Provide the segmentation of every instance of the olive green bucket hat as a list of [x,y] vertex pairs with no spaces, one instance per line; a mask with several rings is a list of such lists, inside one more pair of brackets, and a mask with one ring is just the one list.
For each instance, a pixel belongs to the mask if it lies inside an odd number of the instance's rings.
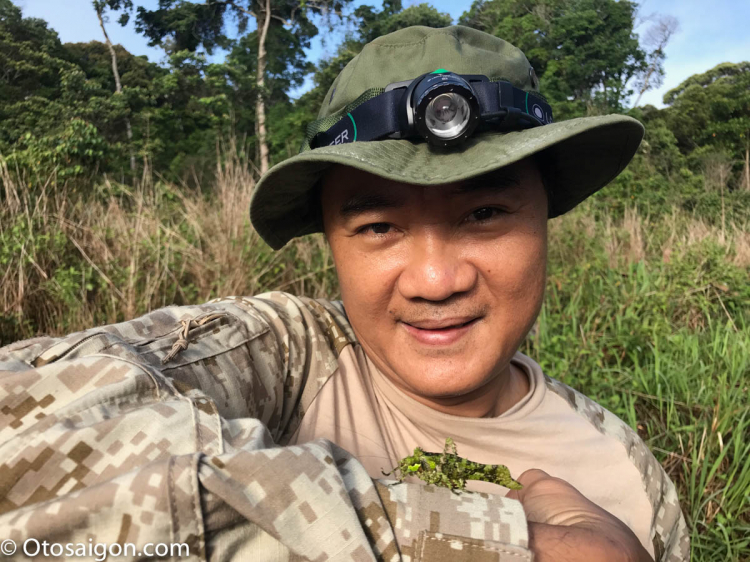
[[[293,238],[322,230],[317,184],[326,170],[336,164],[353,167],[394,181],[420,185],[435,185],[451,183],[487,173],[534,155],[544,159],[546,177],[551,188],[549,218],[563,214],[614,179],[633,158],[645,131],[637,120],[620,114],[573,119],[511,132],[488,131],[475,133],[462,144],[449,148],[435,147],[421,139],[389,139],[339,144],[310,149],[307,144],[300,153],[274,166],[262,177],[253,194],[250,209],[251,220],[257,232],[273,249],[279,249]],[[418,26],[397,31],[372,41],[341,71],[328,92],[318,115],[328,125],[346,117],[367,91],[382,92],[388,84],[413,79],[440,68],[461,75],[485,75],[491,80],[504,80],[527,92],[539,92],[536,77],[524,53],[504,40],[470,28],[458,26],[437,29]]]

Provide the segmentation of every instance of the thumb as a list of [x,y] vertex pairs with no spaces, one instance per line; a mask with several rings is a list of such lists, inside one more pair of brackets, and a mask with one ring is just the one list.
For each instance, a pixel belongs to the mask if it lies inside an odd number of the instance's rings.
[[526,494],[531,486],[540,480],[551,478],[550,475],[541,469],[528,469],[521,474],[516,480],[524,487],[520,490],[511,490],[504,496],[511,499],[515,499],[523,503]]

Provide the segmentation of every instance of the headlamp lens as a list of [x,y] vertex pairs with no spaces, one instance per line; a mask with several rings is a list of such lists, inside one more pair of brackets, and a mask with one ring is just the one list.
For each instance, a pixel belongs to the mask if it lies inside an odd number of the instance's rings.
[[414,125],[418,134],[434,145],[444,147],[459,143],[469,136],[478,125],[480,110],[476,96],[469,83],[463,78],[452,73],[443,72],[426,75],[415,83],[412,98]]
[[443,93],[434,98],[427,106],[425,112],[425,119],[427,127],[431,133],[440,138],[453,138],[461,135],[468,125],[471,113],[470,108],[464,97],[456,93]]

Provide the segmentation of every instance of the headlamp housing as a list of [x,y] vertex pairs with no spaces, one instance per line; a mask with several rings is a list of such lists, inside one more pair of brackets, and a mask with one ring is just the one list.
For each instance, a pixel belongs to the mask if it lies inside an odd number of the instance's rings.
[[307,139],[301,150],[359,141],[421,137],[434,146],[447,147],[462,143],[480,127],[509,131],[544,125],[552,122],[551,108],[540,94],[519,89],[505,80],[491,81],[484,75],[459,75],[442,69],[409,80],[390,84],[383,90],[369,90],[337,113],[314,122],[308,126]]

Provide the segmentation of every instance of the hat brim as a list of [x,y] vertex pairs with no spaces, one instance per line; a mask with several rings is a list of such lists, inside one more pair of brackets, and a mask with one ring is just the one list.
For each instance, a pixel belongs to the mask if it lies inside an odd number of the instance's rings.
[[256,187],[250,205],[251,220],[257,232],[273,249],[280,249],[294,237],[321,231],[320,216],[315,186],[325,171],[335,164],[350,166],[395,181],[419,185],[438,185],[456,182],[487,173],[542,152],[547,164],[546,175],[552,183],[549,218],[566,213],[615,178],[632,159],[643,137],[644,129],[640,122],[627,116],[610,115],[573,119],[525,130],[505,133],[487,132],[476,135],[461,146],[449,150],[436,148],[422,141],[388,140],[349,143],[324,147],[301,153],[278,164],[268,171]]

